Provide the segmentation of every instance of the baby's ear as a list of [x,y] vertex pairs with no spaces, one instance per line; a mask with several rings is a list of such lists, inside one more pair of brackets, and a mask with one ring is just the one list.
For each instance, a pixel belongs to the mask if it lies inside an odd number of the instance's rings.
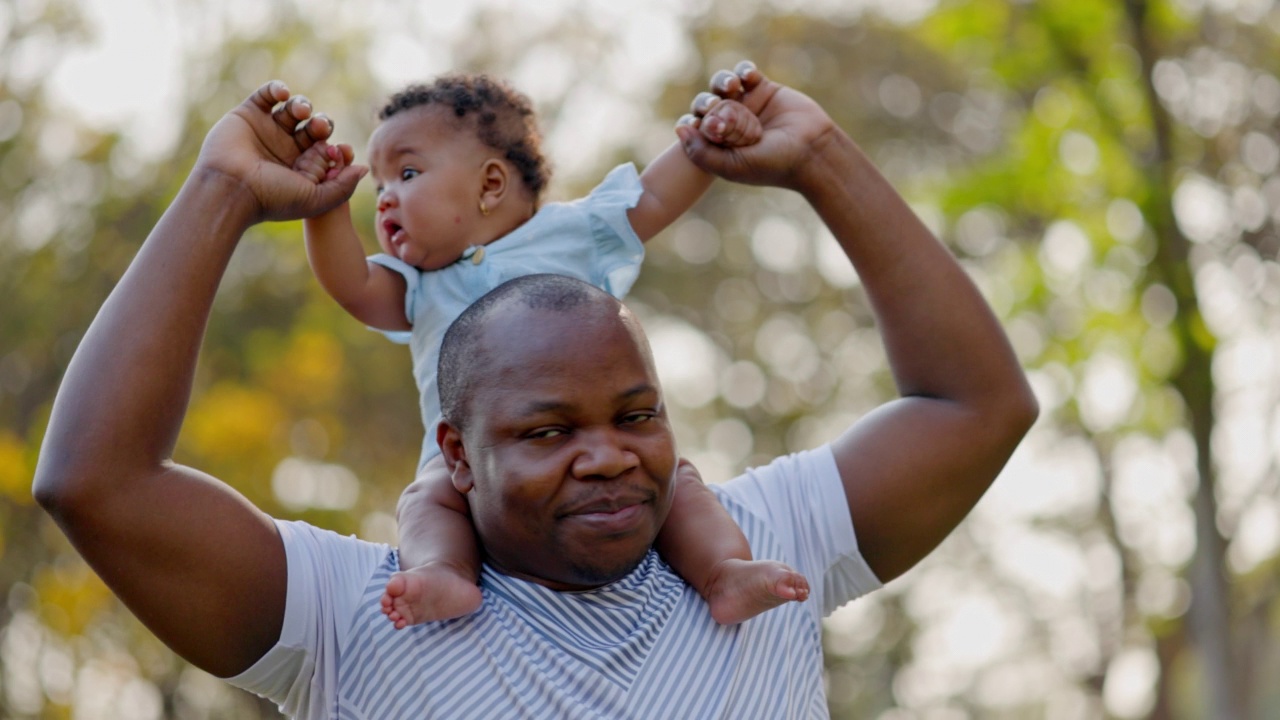
[[481,167],[481,199],[487,207],[494,208],[506,194],[513,179],[509,165],[505,162],[497,158],[489,158]]

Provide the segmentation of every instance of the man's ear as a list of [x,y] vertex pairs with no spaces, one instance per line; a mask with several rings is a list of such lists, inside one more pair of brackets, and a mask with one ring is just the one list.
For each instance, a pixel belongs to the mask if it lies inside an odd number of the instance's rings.
[[466,455],[465,448],[460,430],[442,420],[437,427],[437,439],[443,458],[450,473],[453,485],[458,492],[466,495],[474,486],[474,482]]
[[480,202],[490,210],[497,208],[508,192],[512,178],[508,164],[497,158],[489,158],[481,167],[481,189]]

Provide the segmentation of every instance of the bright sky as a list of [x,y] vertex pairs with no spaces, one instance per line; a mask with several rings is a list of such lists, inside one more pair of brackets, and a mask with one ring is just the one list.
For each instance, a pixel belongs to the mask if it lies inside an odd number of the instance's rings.
[[[599,147],[632,140],[645,108],[635,101],[648,98],[671,73],[688,63],[685,20],[705,12],[710,0],[649,0],[643,3],[620,3],[613,0],[540,0],[537,4],[508,0],[374,0],[360,4],[330,0],[291,0],[296,7],[326,19],[320,29],[367,27],[379,38],[368,60],[375,75],[389,89],[451,68],[449,49],[477,13],[492,10],[518,17],[515,27],[528,36],[570,12],[607,34],[616,48],[600,67],[580,67],[569,54],[541,48],[525,56],[512,80],[536,101],[564,97],[563,121],[548,130],[548,144],[561,171],[570,176],[590,165]],[[278,4],[259,0],[229,0],[219,3],[170,3],[159,0],[77,0],[94,39],[61,61],[46,84],[56,98],[95,125],[122,129],[144,155],[159,155],[176,140],[174,119],[163,108],[179,101],[184,93],[182,57],[216,44],[229,32],[254,33],[269,25],[269,8]],[[935,0],[758,0],[788,10],[803,8],[814,13],[848,17],[870,10],[905,23],[929,12]],[[38,0],[19,0],[14,7],[39,5]]]
[[[388,89],[452,68],[449,48],[478,11],[499,8],[518,15],[520,29],[526,33],[556,21],[571,5],[573,13],[585,13],[595,26],[617,41],[606,68],[575,68],[573,58],[562,52],[534,50],[522,62],[512,80],[537,102],[562,98],[568,111],[555,127],[548,128],[548,147],[567,176],[592,163],[599,147],[627,140],[634,135],[637,120],[646,121],[631,99],[652,94],[676,64],[688,58],[682,19],[699,4],[663,0],[642,4],[619,4],[603,0],[542,0],[532,7],[507,0],[478,0],[474,2],[382,0],[358,5],[324,0],[294,0],[305,11],[325,16],[327,25],[344,29],[363,26],[377,33],[378,40],[367,59],[374,74]],[[228,32],[256,32],[269,22],[267,4],[251,0],[231,0],[214,8],[146,0],[78,0],[93,39],[61,60],[46,85],[56,100],[96,126],[122,130],[144,156],[161,154],[175,142],[176,119],[163,110],[182,101],[183,58],[218,43]],[[602,87],[609,77],[628,77],[628,82]],[[567,78],[576,78],[574,87],[567,86]]]
[[172,104],[181,97],[181,68],[179,61],[182,38],[175,9],[170,4],[149,0],[80,0],[85,18],[92,28],[93,40],[61,62],[50,79],[48,88],[57,98],[92,123],[100,126],[127,128],[129,136],[136,139],[151,138],[140,147],[165,147],[173,141],[174,123],[163,111],[166,104]]

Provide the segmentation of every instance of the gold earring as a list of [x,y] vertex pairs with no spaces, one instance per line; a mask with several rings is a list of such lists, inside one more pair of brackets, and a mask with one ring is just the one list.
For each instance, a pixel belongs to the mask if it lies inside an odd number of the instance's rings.
[[488,216],[490,211],[482,198],[479,202],[479,208],[483,216]]

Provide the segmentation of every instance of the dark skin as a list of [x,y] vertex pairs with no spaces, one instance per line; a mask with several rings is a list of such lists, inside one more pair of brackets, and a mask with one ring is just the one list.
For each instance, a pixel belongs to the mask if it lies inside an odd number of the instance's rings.
[[487,550],[486,560],[498,571],[561,590],[584,590],[619,579],[635,567],[651,546],[670,508],[676,459],[675,446],[651,357],[638,324],[617,301],[600,291],[597,304],[578,312],[539,311],[517,306],[503,309],[487,324],[475,357],[484,381],[469,402],[468,419],[462,428],[446,423],[439,430],[440,445],[455,487],[467,497],[471,518]]
[[279,637],[285,601],[285,554],[272,520],[219,480],[170,459],[189,397],[195,365],[214,294],[237,242],[248,227],[264,220],[293,218],[332,207],[350,195],[363,171],[353,168],[328,183],[316,184],[289,167],[305,148],[330,136],[333,125],[321,114],[313,118],[310,104],[278,82],[265,85],[221,119],[208,134],[190,176],[89,328],[68,369],[55,403],[35,478],[34,493],[92,567],[139,619],[180,655],[217,676],[240,673],[265,653]]
[[1038,405],[1007,339],[986,302],[959,265],[858,147],[810,97],[767,79],[747,62],[733,72],[721,71],[711,81],[720,96],[738,100],[758,115],[765,130],[760,142],[745,148],[721,148],[709,143],[689,126],[677,130],[693,163],[730,181],[792,189],[804,196],[835,237],[860,276],[876,317],[900,398],[879,407],[858,421],[832,444],[862,554],[882,582],[900,576],[933,550],[964,518],[988,488],[1038,414]]
[[[223,118],[210,132],[192,173],[85,335],[59,391],[35,476],[34,494],[97,573],[145,624],[181,656],[217,676],[231,676],[248,668],[278,641],[286,593],[284,549],[271,519],[217,479],[171,461],[210,307],[229,258],[247,228],[264,220],[306,217],[330,210],[351,195],[363,169],[350,166],[320,181],[292,167],[305,148],[330,137],[332,126],[320,116],[298,131],[311,108],[296,99],[273,114],[272,105],[290,96],[282,84],[268,84]],[[812,100],[749,69],[714,89],[756,111],[764,131],[759,144],[728,150],[711,145],[693,126],[677,129],[690,160],[709,172],[739,182],[780,186],[802,194],[834,234],[860,275],[877,317],[901,397],[860,419],[832,445],[862,554],[882,581],[898,576],[924,557],[960,522],[988,487],[1036,416],[1035,400],[998,323],[970,280],[851,140]],[[494,558],[519,557],[521,550],[481,535]],[[566,578],[542,578],[536,568],[531,579],[544,583],[577,582]]]

